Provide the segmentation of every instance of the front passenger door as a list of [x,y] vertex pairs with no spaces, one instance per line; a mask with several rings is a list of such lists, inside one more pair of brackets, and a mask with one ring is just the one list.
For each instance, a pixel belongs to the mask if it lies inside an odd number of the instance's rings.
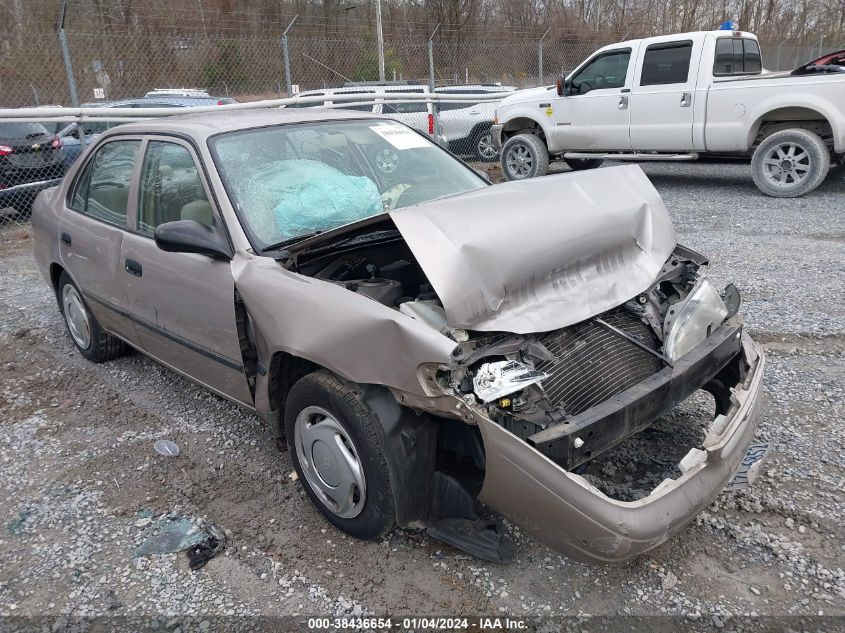
[[628,47],[600,53],[572,75],[568,81],[568,95],[555,98],[551,117],[554,125],[552,151],[625,151],[630,150],[629,125],[629,109],[630,87],[633,73],[631,67],[632,48]]
[[234,310],[234,285],[230,262],[198,254],[164,252],[154,242],[155,228],[162,223],[179,220],[193,220],[222,232],[226,230],[212,205],[204,175],[189,144],[173,139],[151,138],[146,144],[140,173],[136,212],[130,219],[133,231],[126,236],[122,250],[123,272],[131,311],[136,322],[138,340],[151,356],[228,397],[252,406],[252,398],[244,372]]

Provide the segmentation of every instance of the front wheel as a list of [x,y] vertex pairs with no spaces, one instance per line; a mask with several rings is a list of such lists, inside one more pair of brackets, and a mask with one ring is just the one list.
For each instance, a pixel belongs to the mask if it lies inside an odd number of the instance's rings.
[[751,166],[754,183],[764,193],[773,197],[796,197],[806,194],[819,186],[827,175],[830,164],[830,153],[824,141],[816,133],[800,128],[776,131],[763,140],[753,153]]
[[357,538],[368,539],[379,537],[390,531],[395,523],[395,508],[379,422],[356,393],[331,373],[319,371],[303,377],[292,388],[285,403],[285,432],[295,469],[311,501],[330,522],[343,531]]
[[540,138],[532,134],[519,134],[507,140],[502,149],[500,161],[503,173],[507,180],[520,180],[544,175],[548,172],[549,162],[549,155],[545,144]]

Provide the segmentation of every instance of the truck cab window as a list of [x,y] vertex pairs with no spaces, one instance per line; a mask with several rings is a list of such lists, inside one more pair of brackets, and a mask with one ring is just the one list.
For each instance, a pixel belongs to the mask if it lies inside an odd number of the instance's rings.
[[761,55],[758,43],[754,40],[746,38],[726,38],[717,39],[715,50],[715,59],[713,71],[714,76],[719,76],[745,74],[759,74],[762,69]]
[[692,48],[692,43],[688,41],[656,44],[648,47],[644,56],[643,67],[641,75],[640,86],[674,84],[682,84],[688,81]]
[[630,60],[631,50],[627,48],[601,54],[588,63],[574,75],[571,81],[571,95],[585,94],[591,90],[613,88],[620,88],[624,86]]

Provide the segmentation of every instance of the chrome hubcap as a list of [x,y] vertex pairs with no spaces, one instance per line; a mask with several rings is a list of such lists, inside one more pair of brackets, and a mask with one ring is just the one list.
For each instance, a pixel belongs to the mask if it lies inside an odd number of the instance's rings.
[[802,147],[795,143],[783,143],[771,149],[763,161],[763,171],[765,176],[770,182],[779,187],[790,188],[802,182],[808,175],[811,167],[809,153]]
[[393,173],[398,168],[399,162],[399,157],[396,152],[387,148],[379,150],[376,156],[376,164],[379,169],[380,170],[385,173]]
[[509,150],[506,159],[506,164],[511,175],[520,178],[528,176],[532,170],[533,164],[533,157],[530,151],[526,146],[518,145]]
[[82,349],[88,349],[91,339],[89,316],[82,300],[74,286],[67,284],[63,287],[62,294],[62,302],[64,315],[71,335],[77,345]]
[[362,512],[366,499],[366,483],[358,451],[348,433],[337,419],[325,409],[314,405],[302,410],[296,419],[294,429],[297,457],[304,476],[311,489],[331,512],[341,518],[353,518]]
[[481,137],[478,142],[477,147],[478,154],[484,158],[491,159],[497,155],[497,151],[492,142],[492,135],[489,133]]

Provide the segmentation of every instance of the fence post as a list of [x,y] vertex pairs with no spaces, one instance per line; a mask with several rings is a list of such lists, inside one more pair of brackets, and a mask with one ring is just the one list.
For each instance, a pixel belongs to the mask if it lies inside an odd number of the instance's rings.
[[67,0],[63,0],[61,8],[58,36],[60,47],[62,53],[66,74],[71,105],[74,107],[79,107],[79,101],[77,88],[74,77],[68,44],[64,29],[67,4]]
[[[433,39],[440,26],[439,22],[429,37],[427,44],[429,67],[429,88],[431,93],[434,94],[435,82],[435,74],[433,52]],[[434,123],[434,130],[436,137],[440,137],[441,133],[441,129],[439,117],[439,110],[437,102],[432,102],[432,108]]]
[[292,28],[298,17],[297,13],[282,34],[282,47],[284,68],[287,96],[292,97],[292,83],[289,58],[288,39],[288,31]]
[[823,53],[823,48],[824,36],[822,36],[819,42],[818,58],[819,57],[821,57]]
[[543,86],[544,84],[543,51],[543,44],[544,40],[548,34],[552,27],[548,27],[544,34],[540,39],[538,43],[538,72],[539,82],[538,86]]

